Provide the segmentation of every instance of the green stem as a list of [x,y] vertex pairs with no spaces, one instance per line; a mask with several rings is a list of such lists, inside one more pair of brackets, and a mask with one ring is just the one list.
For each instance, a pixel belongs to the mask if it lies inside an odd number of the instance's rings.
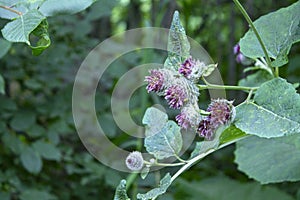
[[21,16],[22,14],[22,13],[7,6],[0,6],[0,8],[2,8],[9,11]]
[[157,162],[153,163],[146,161],[143,162],[147,165],[153,166],[157,166],[172,167],[179,166],[183,165],[187,163],[187,161],[176,163],[159,163]]
[[276,73],[275,73],[273,68],[272,67],[271,60],[269,56],[265,46],[258,32],[251,19],[244,8],[243,7],[238,0],[233,0],[233,1],[236,5],[240,11],[243,15],[246,20],[249,24],[253,31],[261,46],[263,51],[266,58],[267,63],[269,68],[271,68],[272,71],[275,76],[276,76]]
[[172,182],[180,175],[185,171],[202,159],[208,155],[220,149],[238,141],[245,138],[249,136],[250,135],[245,135],[245,136],[238,138],[237,138],[233,140],[228,142],[221,145],[216,149],[211,149],[204,153],[200,154],[197,156],[188,161],[188,163],[181,167],[171,178],[171,182]]
[[253,93],[253,89],[252,91],[251,89],[247,97],[246,102],[250,102],[248,101],[250,100]]
[[254,87],[238,86],[224,85],[220,85],[212,84],[208,82],[203,78],[202,79],[205,83],[207,85],[201,85],[199,84],[198,86],[200,90],[207,89],[221,89],[238,90],[249,91],[253,90],[257,90],[258,88],[259,87]]

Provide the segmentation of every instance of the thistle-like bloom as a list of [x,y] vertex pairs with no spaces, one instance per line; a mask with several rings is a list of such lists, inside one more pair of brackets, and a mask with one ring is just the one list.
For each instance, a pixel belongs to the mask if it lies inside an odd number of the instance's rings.
[[232,118],[233,108],[232,101],[229,101],[225,99],[217,99],[212,101],[207,110],[209,113],[210,111],[210,120],[212,125],[217,128],[219,125],[223,125],[233,120]]
[[148,93],[152,91],[154,92],[158,92],[162,90],[164,83],[164,76],[163,72],[159,70],[153,69],[154,70],[150,70],[150,76],[146,76],[145,79],[146,82],[148,82],[148,84],[146,88],[148,92]]
[[186,77],[190,77],[189,76],[192,72],[192,68],[194,67],[195,63],[195,61],[191,58],[193,57],[190,57],[184,61],[184,64],[183,62],[178,70],[178,72]]
[[183,87],[179,85],[175,84],[166,89],[165,94],[165,99],[167,100],[170,107],[171,108],[176,109],[180,109],[188,99],[187,98],[187,93],[184,87]]
[[213,136],[215,130],[211,123],[210,119],[209,118],[208,116],[207,118],[203,119],[199,124],[197,131],[199,135],[200,136],[201,136],[209,140],[210,140],[214,137]]
[[138,171],[142,169],[144,164],[144,160],[142,156],[141,152],[135,151],[133,152],[132,152],[127,156],[126,161],[126,165],[128,168],[129,169],[133,171]]
[[200,122],[197,131],[199,135],[208,139],[209,140],[211,140],[216,130],[222,125],[228,124],[234,120],[235,116],[235,108],[232,104],[232,101],[229,101],[225,99],[215,99],[217,100],[212,100],[212,101],[207,110],[209,112],[210,112],[209,116],[208,116]]
[[185,129],[194,128],[196,129],[197,125],[198,125],[201,118],[201,114],[200,116],[199,111],[198,105],[192,106],[194,105],[190,104],[188,105],[183,107],[180,114],[175,117],[175,118],[178,123],[178,125]]

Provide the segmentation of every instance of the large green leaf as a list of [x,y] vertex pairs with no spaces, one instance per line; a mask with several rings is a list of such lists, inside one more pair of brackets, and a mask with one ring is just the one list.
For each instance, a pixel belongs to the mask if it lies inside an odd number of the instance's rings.
[[9,50],[11,46],[11,43],[6,40],[5,40],[1,38],[0,39],[0,58],[2,58]]
[[279,200],[294,200],[291,196],[281,191],[275,187],[269,186],[262,186],[258,183],[254,182],[250,183],[244,183],[237,181],[231,179],[223,176],[217,176],[215,177],[207,178],[197,182],[195,181],[189,182],[181,178],[175,181],[177,191],[178,199],[185,200],[272,200],[270,199]]
[[39,11],[44,14],[43,15],[47,16],[51,16],[63,14],[74,14],[83,10],[84,10],[92,4],[95,0],[45,0],[45,2],[40,6]]
[[296,135],[268,139],[264,138],[260,138],[255,136],[237,142],[237,148],[235,152],[235,161],[238,165],[238,169],[244,172],[251,178],[253,178],[262,183],[270,183],[288,181],[300,181],[300,172],[299,168],[300,164],[300,134],[294,134]]
[[262,137],[268,138],[275,137],[280,137],[286,135],[290,135],[300,133],[300,96],[296,92],[292,84],[287,83],[285,79],[278,78],[267,82],[262,85],[257,91],[254,98],[255,103],[244,103],[236,108],[236,117],[235,123],[236,127],[248,134],[256,135]]
[[23,15],[20,16],[16,19],[6,24],[4,28],[1,30],[2,32],[3,37],[7,40],[11,42],[24,42],[30,45],[29,36],[30,34],[45,18],[38,10],[34,9],[29,11]]
[[252,74],[247,76],[247,77],[240,80],[238,84],[240,86],[254,87],[258,87],[265,82],[266,82],[272,79],[274,77],[264,70],[260,70]]
[[31,147],[27,147],[21,154],[20,159],[22,164],[27,171],[34,174],[38,174],[41,171],[42,167],[42,161],[40,155],[36,152]]
[[175,122],[170,120],[166,124],[160,131],[155,134],[145,138],[144,142],[145,144],[144,145],[146,149],[149,153],[154,155],[156,159],[162,159],[170,157],[176,155],[178,155],[182,147],[182,138],[180,130],[181,129]]
[[172,68],[177,67],[186,59],[190,56],[190,44],[187,38],[185,31],[180,22],[179,15],[178,11],[175,11],[173,17],[172,23],[170,29],[167,48],[168,50],[168,57],[165,62],[164,66],[174,67]]
[[20,198],[22,200],[56,200],[57,198],[53,195],[49,193],[46,191],[42,191],[34,189],[28,189],[30,190],[25,190],[21,193]]
[[121,180],[119,184],[116,189],[115,193],[114,200],[130,200],[127,195],[126,190],[126,180]]
[[40,140],[34,143],[33,142],[33,147],[35,151],[39,153],[43,158],[50,160],[54,160],[59,161],[61,158],[61,154],[58,148],[52,144],[50,143],[45,142],[45,141]]
[[32,50],[32,54],[38,56],[36,55],[40,55],[44,50],[50,46],[51,42],[48,32],[48,23],[46,19],[39,24],[39,26],[32,32],[37,38],[38,36],[38,40],[37,43],[33,46],[34,45],[30,45],[30,46]]
[[10,123],[10,126],[15,130],[20,131],[24,131],[26,130],[35,123],[36,118],[36,114],[34,112],[27,110],[22,110],[18,112],[13,116],[13,117]]
[[142,120],[142,123],[147,126],[146,127],[145,133],[146,137],[151,136],[157,133],[164,127],[168,120],[168,115],[165,113],[154,107],[151,107],[147,109]]
[[168,188],[171,184],[171,177],[169,173],[167,173],[163,179],[161,179],[159,186],[159,187],[153,189],[144,194],[140,194],[140,192],[137,196],[137,199],[145,200],[154,199],[158,197],[160,195],[164,194]]
[[[287,63],[287,56],[291,47],[293,43],[300,41],[300,25],[299,27],[300,19],[300,0],[289,7],[283,8],[275,12],[270,13],[261,17],[254,22],[254,24],[262,39],[266,47],[268,53],[271,58],[276,59],[272,66],[281,66]],[[240,41],[240,45],[242,53],[246,56],[252,58],[264,57],[263,51],[252,29],[250,29]]]

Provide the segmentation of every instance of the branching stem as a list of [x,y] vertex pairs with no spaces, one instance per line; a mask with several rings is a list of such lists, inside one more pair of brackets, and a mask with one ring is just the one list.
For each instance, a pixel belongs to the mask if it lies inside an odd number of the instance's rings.
[[7,6],[0,5],[0,8],[2,8],[9,11],[14,13],[20,16],[22,15],[22,13]]

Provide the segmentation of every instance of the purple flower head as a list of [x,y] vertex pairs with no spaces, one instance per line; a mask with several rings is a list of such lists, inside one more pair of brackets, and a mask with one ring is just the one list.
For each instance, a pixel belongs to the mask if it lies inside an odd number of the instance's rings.
[[187,100],[187,94],[185,90],[186,89],[179,85],[173,85],[166,89],[165,94],[165,99],[167,100],[170,107],[171,108],[176,109],[180,109],[184,104]]
[[200,120],[200,117],[198,105],[194,106],[190,104],[187,106],[183,107],[180,114],[175,117],[175,118],[178,123],[178,125],[185,129],[194,128],[196,128]]
[[236,58],[236,62],[238,63],[242,63],[243,64],[246,59],[246,58],[242,53],[238,53],[240,54],[237,54]]
[[240,53],[240,45],[238,44],[236,44],[233,49],[233,51],[235,55]]
[[195,63],[195,61],[191,58],[193,57],[190,57],[184,61],[184,64],[183,62],[178,70],[178,72],[186,77],[190,77],[189,76],[192,72],[192,68],[194,67]]
[[214,137],[213,136],[215,130],[211,123],[210,118],[208,117],[204,119],[199,123],[199,125],[197,131],[199,135],[200,136],[201,136],[209,140],[210,140]]
[[150,76],[147,76],[145,77],[145,81],[149,83],[148,84],[146,88],[148,92],[148,93],[152,91],[154,92],[158,92],[162,90],[164,83],[164,75],[162,71],[153,69],[154,70],[150,70]]
[[232,113],[233,107],[232,102],[225,99],[217,99],[212,101],[207,110],[209,113],[210,111],[210,115],[209,115],[211,123],[215,128],[219,127],[221,125],[226,124],[232,120]]

